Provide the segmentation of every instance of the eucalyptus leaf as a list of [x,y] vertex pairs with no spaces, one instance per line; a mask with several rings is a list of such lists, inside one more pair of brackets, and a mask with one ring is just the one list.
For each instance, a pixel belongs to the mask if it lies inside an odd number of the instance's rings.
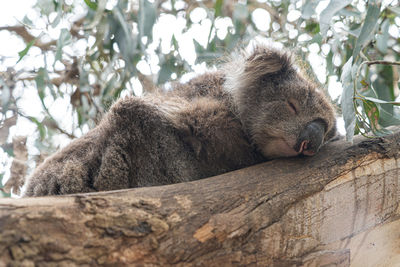
[[313,15],[315,14],[315,10],[317,6],[320,1],[321,0],[307,0],[305,4],[303,5],[301,13],[302,13],[301,17],[304,19],[308,19]]
[[379,109],[377,105],[373,101],[367,100],[364,97],[363,103],[364,111],[367,116],[370,123],[371,129],[371,130],[375,132],[379,128],[378,123],[380,114],[379,113]]
[[45,138],[46,134],[46,130],[44,126],[37,118],[30,116],[27,118],[34,123],[35,123],[39,131],[40,137],[42,141]]
[[96,2],[97,1],[88,0],[84,0],[85,3],[90,9],[95,10],[96,10],[98,6]]
[[216,18],[222,15],[222,6],[224,1],[222,0],[217,0],[215,1],[214,10],[215,10],[214,13],[214,18]]
[[386,101],[379,99],[371,97],[362,97],[365,99],[376,103],[385,104],[389,104],[393,105],[400,106],[400,102],[392,101]]
[[25,26],[26,25],[30,27],[33,27],[34,25],[32,21],[32,20],[29,19],[28,16],[24,16],[23,20],[22,18],[22,22]]
[[57,11],[57,15],[56,17],[51,24],[51,25],[53,28],[57,27],[61,20],[63,13],[64,0],[58,0],[58,2],[54,1],[56,10]]
[[36,41],[37,40],[36,38],[34,39],[28,43],[26,47],[22,51],[18,52],[19,58],[17,62],[18,64],[22,59],[28,52],[33,45]]
[[330,26],[331,21],[333,16],[339,11],[348,5],[353,1],[350,0],[331,0],[327,7],[321,12],[320,17],[320,23],[321,35],[326,38],[326,34]]
[[39,69],[35,78],[36,85],[40,99],[43,102],[45,95],[45,91],[46,83],[45,78],[47,74],[47,70],[43,68],[39,68]]
[[354,94],[353,86],[352,63],[352,56],[343,66],[342,72],[341,79],[343,90],[341,101],[341,105],[342,109],[346,132],[346,140],[352,141],[355,127],[356,119],[353,100]]
[[382,121],[382,124],[387,125],[400,125],[400,117],[398,116],[392,116],[394,115],[387,112],[387,111],[382,108],[380,108],[380,121]]
[[[107,0],[97,0],[96,3],[95,13],[92,20],[91,21],[85,28],[87,29],[91,29],[98,25],[101,22],[105,12],[105,7],[107,3]],[[86,1],[85,2],[88,6],[88,2]]]
[[337,14],[342,16],[349,17],[353,17],[360,18],[362,14],[362,13],[355,9],[351,10],[347,9],[344,8],[344,9],[339,10]]
[[137,43],[136,39],[133,35],[132,31],[130,27],[125,19],[121,9],[117,7],[113,9],[113,16],[110,16],[110,22],[112,23],[112,27],[111,31],[114,35],[117,43],[127,67],[127,71],[129,71],[129,76],[133,75],[136,71],[135,64],[137,63],[135,57]]
[[149,38],[148,43],[152,40],[152,32],[153,26],[156,20],[157,14],[157,10],[155,6],[156,5],[151,3],[147,0],[139,0],[139,4],[138,23],[139,33],[140,37],[144,37],[145,36]]
[[72,37],[69,31],[69,30],[64,28],[64,29],[61,30],[59,38],[57,42],[57,46],[55,58],[54,64],[55,63],[58,61],[61,61],[62,57],[62,50],[65,46],[70,44],[72,41]]
[[361,29],[361,31],[357,39],[353,52],[353,60],[357,60],[359,54],[362,48],[373,38],[375,31],[377,22],[379,18],[380,11],[380,7],[376,1],[377,0],[372,0],[368,2],[368,8],[365,20]]
[[5,114],[7,111],[10,103],[11,95],[11,90],[4,80],[0,78],[1,98],[2,112],[3,113]]
[[248,16],[249,15],[248,11],[248,7],[245,5],[241,3],[237,3],[234,8],[233,15],[233,20],[245,20]]
[[197,55],[200,55],[206,51],[206,49],[198,42],[194,39],[193,38],[193,42],[195,47],[195,51]]
[[41,14],[49,16],[48,15],[55,11],[55,6],[53,0],[37,0],[35,7],[39,8]]
[[376,38],[377,42],[377,47],[380,52],[384,54],[388,53],[387,52],[389,35],[389,21],[387,18],[381,25],[381,34],[378,34]]
[[[395,95],[393,91],[393,77],[392,68],[393,67],[384,65],[380,66],[378,64],[377,68],[378,72],[377,71],[378,77],[378,78],[373,81],[371,85],[371,88],[376,92],[379,99],[385,101],[390,102],[395,101]],[[393,104],[391,104],[381,103],[381,107],[390,114],[394,114],[394,108]],[[384,124],[383,124],[383,126],[389,126]]]
[[166,82],[166,81],[170,80],[171,76],[171,75],[174,71],[170,64],[163,64],[161,67],[161,68],[158,75],[158,79],[157,83],[161,84]]
[[390,10],[399,16],[400,16],[400,7],[389,7],[388,9]]

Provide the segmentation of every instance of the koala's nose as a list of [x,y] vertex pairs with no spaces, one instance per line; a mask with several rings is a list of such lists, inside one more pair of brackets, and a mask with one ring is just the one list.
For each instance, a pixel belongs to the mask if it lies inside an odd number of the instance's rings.
[[325,130],[325,126],[323,122],[317,120],[310,123],[302,130],[296,143],[295,150],[299,153],[301,153],[305,155],[310,156],[314,155],[318,151],[322,144],[323,139]]

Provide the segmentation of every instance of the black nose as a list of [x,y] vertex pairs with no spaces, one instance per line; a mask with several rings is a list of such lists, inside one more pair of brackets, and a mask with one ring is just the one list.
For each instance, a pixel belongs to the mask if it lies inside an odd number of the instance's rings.
[[296,144],[294,148],[297,152],[302,153],[305,155],[313,155],[318,151],[322,144],[325,131],[325,124],[319,120],[316,120],[309,123],[301,132],[297,140]]

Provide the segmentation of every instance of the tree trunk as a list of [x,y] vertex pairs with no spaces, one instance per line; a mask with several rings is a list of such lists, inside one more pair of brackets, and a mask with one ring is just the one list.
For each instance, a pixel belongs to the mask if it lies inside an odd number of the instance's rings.
[[218,176],[193,182],[172,185],[66,196],[0,200],[0,266],[72,266],[123,265],[146,266],[378,266],[393,266],[400,263],[400,207],[399,166],[397,160],[400,153],[400,132],[387,137],[373,139],[357,138],[353,146],[341,140],[333,142],[324,147],[316,156],[310,157],[276,160]]

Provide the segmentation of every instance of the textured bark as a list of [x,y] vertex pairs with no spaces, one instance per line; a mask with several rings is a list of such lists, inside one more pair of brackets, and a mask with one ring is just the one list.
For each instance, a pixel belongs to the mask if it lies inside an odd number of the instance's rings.
[[194,182],[163,186],[99,193],[66,196],[0,200],[0,265],[21,266],[94,266],[98,265],[171,266],[345,266],[394,266],[400,262],[400,194],[399,179],[400,132],[385,138],[368,139],[358,138],[353,146],[343,141],[337,141],[325,146],[317,156],[313,157],[276,160],[222,175]]

